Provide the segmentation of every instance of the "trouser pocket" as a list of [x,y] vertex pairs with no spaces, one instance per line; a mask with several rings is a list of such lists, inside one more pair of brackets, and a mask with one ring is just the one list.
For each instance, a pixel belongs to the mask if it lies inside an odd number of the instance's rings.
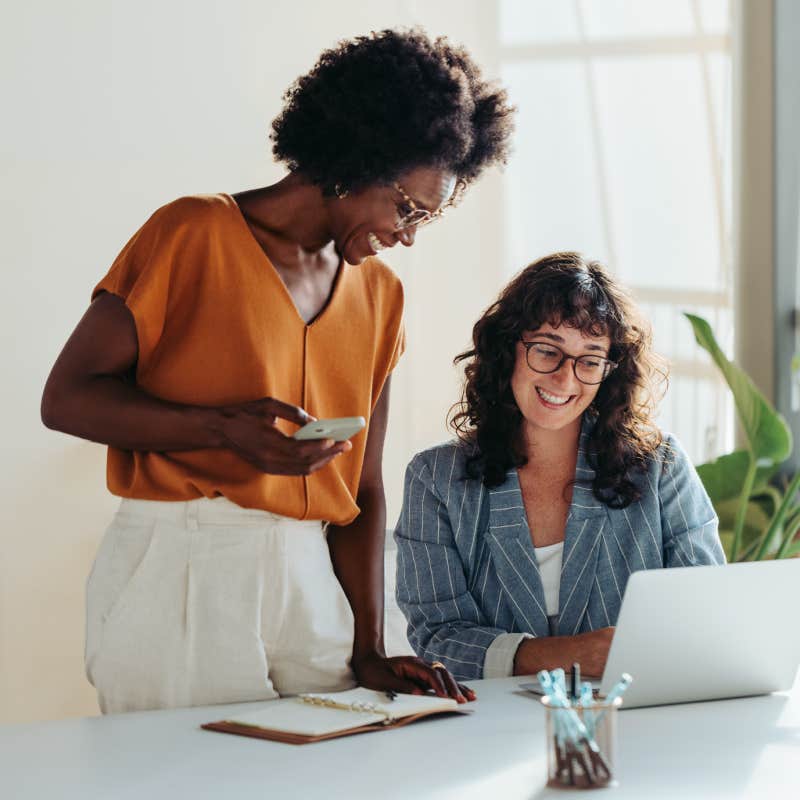
[[87,676],[94,685],[92,667],[101,648],[108,623],[123,606],[135,585],[137,577],[144,571],[154,540],[156,531],[156,519],[138,519],[117,513],[107,529],[100,546],[87,582],[86,597],[86,641],[85,656]]
[[102,545],[89,584],[88,601],[87,674],[97,690],[102,711],[114,712],[266,699],[276,696],[271,684],[260,629],[263,561],[260,538],[245,530],[215,537],[212,532],[158,518],[146,525],[142,519],[115,519]]

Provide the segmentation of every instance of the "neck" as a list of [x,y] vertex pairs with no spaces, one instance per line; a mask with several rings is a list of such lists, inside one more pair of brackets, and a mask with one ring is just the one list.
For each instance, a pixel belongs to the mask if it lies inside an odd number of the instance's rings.
[[286,250],[296,250],[297,258],[317,254],[331,243],[332,239],[326,201],[318,187],[308,182],[296,173],[291,173],[280,181],[264,188],[251,190],[237,195],[237,201],[250,224],[257,227],[267,237]]
[[551,469],[563,468],[568,471],[573,470],[577,454],[581,428],[581,417],[566,427],[556,430],[550,430],[532,427],[526,423],[523,428],[523,432],[528,460],[527,466],[533,469],[538,469],[544,467]]

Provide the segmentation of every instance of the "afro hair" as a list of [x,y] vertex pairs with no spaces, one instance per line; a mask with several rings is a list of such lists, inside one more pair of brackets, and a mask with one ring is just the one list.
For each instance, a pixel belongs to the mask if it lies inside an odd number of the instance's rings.
[[273,152],[276,158],[320,187],[327,196],[338,190],[357,191],[371,185],[392,183],[403,173],[420,166],[446,170],[466,182],[473,181],[486,166],[506,162],[514,112],[504,90],[482,79],[481,72],[463,48],[452,46],[443,36],[432,41],[420,28],[402,31],[389,29],[345,41],[322,53],[312,71],[296,80],[284,94],[285,106],[272,125]]

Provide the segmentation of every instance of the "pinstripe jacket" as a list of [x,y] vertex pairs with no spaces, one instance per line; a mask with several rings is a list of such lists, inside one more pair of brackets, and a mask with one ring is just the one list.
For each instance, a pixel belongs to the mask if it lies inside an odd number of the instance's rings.
[[623,510],[613,510],[595,499],[590,488],[594,473],[586,460],[585,445],[588,433],[586,423],[580,440],[573,497],[567,518],[559,592],[559,611],[552,628],[545,611],[545,600],[516,470],[510,470],[503,485],[488,490],[479,479],[465,479],[466,446],[453,441],[416,454],[406,471],[403,509],[395,533],[398,548],[397,601],[408,621],[408,639],[419,657],[441,661],[458,679],[471,679],[512,674],[514,654],[521,640],[530,636],[571,635],[615,624],[629,574],[642,569],[724,563],[725,558],[717,534],[717,517],[695,470],[674,437],[668,436],[642,479],[643,497]]

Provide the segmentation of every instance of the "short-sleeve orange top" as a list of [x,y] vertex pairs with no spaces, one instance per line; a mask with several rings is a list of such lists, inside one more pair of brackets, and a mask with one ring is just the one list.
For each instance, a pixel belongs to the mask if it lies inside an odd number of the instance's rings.
[[[328,305],[310,325],[302,320],[281,278],[253,236],[233,198],[225,194],[183,197],[159,209],[130,240],[91,296],[106,290],[123,298],[135,321],[138,339],[137,385],[155,397],[183,404],[215,407],[270,396],[301,407],[317,418],[363,415],[368,421],[387,378],[403,351],[403,290],[397,275],[375,257],[354,268],[343,262]],[[134,452],[108,447],[107,486],[113,494],[130,498],[175,501],[222,496],[243,507],[256,508],[299,519],[319,519],[345,525],[359,514],[356,498],[369,427],[351,439],[354,448],[310,476],[265,475],[231,451],[203,449],[177,452]],[[285,433],[296,428],[278,421]]]

